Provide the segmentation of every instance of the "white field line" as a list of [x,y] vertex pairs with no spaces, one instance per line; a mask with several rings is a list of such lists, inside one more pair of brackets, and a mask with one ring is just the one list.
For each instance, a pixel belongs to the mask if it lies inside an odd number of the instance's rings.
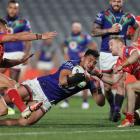
[[87,133],[106,133],[121,132],[140,132],[140,129],[124,129],[118,130],[120,129],[117,129],[113,130],[94,130],[90,131],[92,130],[86,131],[71,131],[69,132],[59,131],[45,132],[47,131],[39,132],[35,131],[37,132],[33,131],[35,132],[16,132],[4,133],[0,133],[0,136],[20,136],[21,135],[25,136],[28,135],[26,136],[41,135],[48,135],[63,134],[72,134]]

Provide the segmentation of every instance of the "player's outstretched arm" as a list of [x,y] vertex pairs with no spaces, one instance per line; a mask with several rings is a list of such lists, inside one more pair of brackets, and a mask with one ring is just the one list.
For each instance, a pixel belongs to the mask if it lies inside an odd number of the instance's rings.
[[119,66],[114,69],[114,73],[116,73],[122,70],[123,68],[128,66],[136,62],[136,60],[137,62],[139,58],[139,54],[137,50],[133,51],[132,54],[127,58],[129,59],[125,59],[127,60]]
[[118,73],[111,75],[105,74],[101,72],[96,69],[94,69],[91,74],[91,75],[95,75],[96,76],[104,82],[108,84],[112,85],[118,82],[121,78],[123,74],[124,73]]
[[134,46],[138,47],[139,46],[138,42],[137,44],[138,38],[140,38],[140,28],[139,26],[136,30],[134,35],[132,39],[132,46]]
[[34,55],[32,54],[30,55],[29,55],[19,60],[17,59],[18,60],[7,59],[5,58],[1,61],[0,66],[2,68],[9,68],[20,64],[24,63],[30,58]]
[[14,41],[12,42],[17,41],[28,41],[37,40],[41,40],[54,39],[52,38],[56,37],[57,33],[55,32],[48,32],[40,34],[32,33],[28,32],[28,33],[21,34],[23,33],[19,34],[21,33],[13,34],[7,34],[2,36],[0,42],[1,43],[5,42],[9,42]]

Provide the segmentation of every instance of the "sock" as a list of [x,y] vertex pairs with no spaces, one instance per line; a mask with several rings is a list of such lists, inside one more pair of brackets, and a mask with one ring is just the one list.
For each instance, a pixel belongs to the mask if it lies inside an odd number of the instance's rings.
[[83,99],[83,102],[86,103],[88,102],[87,99]]
[[115,99],[115,108],[114,106],[115,111],[120,112],[120,110],[122,106],[124,98],[124,96],[122,95],[116,94]]
[[26,108],[26,106],[22,100],[17,90],[13,88],[14,89],[9,89],[7,92],[7,93],[9,97],[13,104],[14,103],[16,106],[20,111],[21,112],[23,112]]
[[126,115],[126,119],[130,120],[129,121],[129,122],[134,123],[134,113],[131,113],[127,112]]
[[64,102],[69,103],[69,100],[67,99],[65,99]]
[[114,95],[111,90],[107,92],[109,93],[108,94],[107,99],[110,106],[112,112],[114,109]]

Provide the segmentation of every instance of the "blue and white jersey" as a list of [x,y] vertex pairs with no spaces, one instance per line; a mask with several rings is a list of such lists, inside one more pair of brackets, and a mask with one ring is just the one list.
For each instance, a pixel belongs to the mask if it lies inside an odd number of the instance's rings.
[[122,26],[122,30],[118,33],[114,34],[113,33],[107,34],[102,36],[101,51],[102,52],[110,52],[109,49],[109,39],[110,35],[119,35],[123,37],[125,42],[126,42],[127,35],[127,31],[129,26],[134,26],[136,23],[135,19],[133,15],[129,13],[124,13],[123,11],[119,12],[115,12],[112,8],[111,6],[110,8],[104,11],[99,12],[96,16],[95,23],[100,25],[102,29],[106,29],[111,28],[113,24],[118,23]]
[[68,55],[70,60],[76,60],[80,59],[80,53],[82,53],[86,51],[88,47],[88,46],[92,41],[92,37],[90,35],[81,33],[79,34],[72,34],[67,38],[66,39],[64,43],[68,50]]
[[44,43],[41,43],[39,50],[40,51],[39,60],[39,61],[48,62],[52,62],[53,58],[53,54],[54,55],[56,50],[55,49],[53,46],[47,45],[47,44],[43,42]]
[[93,93],[96,88],[96,87],[93,81],[89,81],[86,86],[87,87],[81,88],[80,88],[77,86],[76,86],[72,88],[62,88],[59,84],[59,77],[62,70],[66,69],[67,70],[71,70],[72,72],[73,67],[77,65],[79,65],[80,61],[76,60],[72,61],[67,61],[63,64],[60,67],[56,73],[48,76],[45,76],[37,78],[38,81],[45,95],[46,95],[50,102],[53,102],[55,104],[68,97],[81,91],[82,90],[86,89],[90,89],[91,93]]
[[[10,27],[13,33],[26,32],[27,30],[27,32],[31,31],[31,27],[29,22],[28,20],[19,18],[18,16],[14,18],[9,18],[8,16],[4,18],[7,22],[8,26],[9,27]],[[22,41],[19,41],[15,42],[10,42],[4,43],[5,52],[11,52],[24,51],[24,45]]]

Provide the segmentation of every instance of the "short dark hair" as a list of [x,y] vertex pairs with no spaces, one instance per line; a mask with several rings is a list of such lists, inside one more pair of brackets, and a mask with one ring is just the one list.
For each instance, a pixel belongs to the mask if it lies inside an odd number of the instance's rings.
[[94,56],[96,58],[100,57],[99,56],[99,54],[97,50],[88,49],[85,53],[84,57],[85,56],[91,55]]
[[8,5],[12,3],[14,4],[18,3],[18,4],[20,3],[16,0],[9,0]]
[[4,19],[0,18],[0,24],[5,25],[6,27],[7,23]]
[[119,42],[125,43],[124,38],[123,36],[119,35],[113,35],[109,37],[109,40],[113,39],[116,40],[121,41]]

